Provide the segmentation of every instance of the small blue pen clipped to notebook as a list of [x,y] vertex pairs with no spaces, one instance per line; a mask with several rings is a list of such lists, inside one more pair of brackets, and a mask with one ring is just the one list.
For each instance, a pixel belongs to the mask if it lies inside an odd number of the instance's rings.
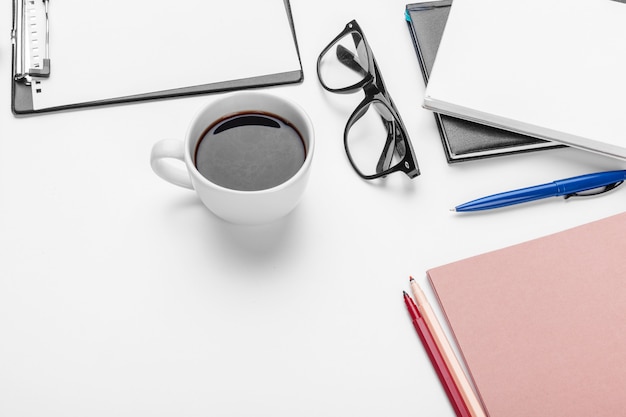
[[548,183],[496,194],[470,201],[456,207],[451,211],[462,212],[488,210],[550,197],[563,196],[567,198],[575,196],[587,196],[600,194],[612,190],[621,184],[626,178],[626,170],[611,171],[588,174],[555,181]]

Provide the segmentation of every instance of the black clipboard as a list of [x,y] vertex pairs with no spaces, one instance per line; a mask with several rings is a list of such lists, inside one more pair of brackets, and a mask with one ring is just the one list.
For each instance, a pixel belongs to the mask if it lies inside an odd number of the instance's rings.
[[[211,82],[207,82],[176,88],[156,89],[135,94],[58,104],[50,106],[36,107],[33,98],[40,87],[55,76],[55,28],[54,1],[51,5],[49,0],[13,0],[13,26],[11,35],[12,45],[12,83],[11,106],[13,113],[17,116],[106,105],[222,92],[279,85],[300,83],[303,79],[303,73],[292,14],[289,0],[283,0],[285,13],[288,21],[293,49],[293,67],[286,71]],[[39,54],[37,59],[24,59],[35,43]],[[37,27],[37,35],[28,33],[33,22]],[[111,44],[111,56],[114,57],[115,44]],[[133,82],[134,74],[129,74],[128,83]],[[88,67],[82,67],[81,71],[88,71]],[[93,7],[103,7],[104,2]],[[246,30],[245,24],[239,30]]]

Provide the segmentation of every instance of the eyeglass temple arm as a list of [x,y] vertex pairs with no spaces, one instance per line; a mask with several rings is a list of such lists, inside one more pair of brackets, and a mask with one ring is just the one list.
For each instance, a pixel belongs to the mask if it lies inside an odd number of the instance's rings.
[[377,172],[385,171],[391,167],[393,160],[394,150],[402,160],[406,155],[406,147],[403,142],[401,135],[399,134],[400,130],[396,125],[396,120],[390,121],[386,119],[381,114],[381,122],[385,125],[388,134],[376,167]]
[[362,74],[366,74],[367,72],[366,68],[363,64],[359,62],[358,56],[354,54],[342,45],[338,45],[336,50],[336,54],[339,61],[347,67],[357,72]]
[[393,124],[393,122],[387,121],[381,116],[382,122],[386,125],[388,134],[376,167],[376,171],[379,172],[389,169],[392,163],[394,151],[394,149],[398,150],[396,142],[395,127]]

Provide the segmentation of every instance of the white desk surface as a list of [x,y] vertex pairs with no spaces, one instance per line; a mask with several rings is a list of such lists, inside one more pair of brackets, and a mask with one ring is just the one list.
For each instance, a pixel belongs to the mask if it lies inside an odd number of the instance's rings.
[[[455,204],[487,194],[596,171],[626,168],[626,163],[571,148],[447,165],[433,116],[421,107],[424,85],[404,16],[405,1],[291,1],[305,76],[303,84],[266,89],[297,101],[309,112],[316,129],[317,147],[309,186],[299,206],[287,218],[265,227],[240,227],[222,222],[205,209],[191,192],[166,183],[152,172],[148,160],[152,144],[163,137],[181,138],[195,110],[218,96],[202,96],[19,118],[10,112],[11,46],[10,42],[11,2],[2,4],[0,55],[0,173],[0,415],[4,417],[73,416],[453,416],[453,411],[407,315],[401,296],[412,274],[433,298],[424,275],[425,269],[625,211],[624,189],[590,199],[550,200],[468,216],[449,212]],[[342,134],[347,117],[363,95],[332,95],[320,88],[315,69],[318,53],[353,17],[361,24],[373,49],[388,88],[408,128],[423,174],[412,181],[399,173],[381,182],[364,182],[352,171],[343,149]]]

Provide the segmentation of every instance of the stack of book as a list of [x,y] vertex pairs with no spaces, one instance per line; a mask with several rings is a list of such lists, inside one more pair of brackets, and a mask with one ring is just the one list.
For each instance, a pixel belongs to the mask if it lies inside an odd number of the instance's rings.
[[[508,139],[528,149],[545,148],[547,144],[527,142],[528,137],[583,149],[626,160],[625,124],[623,114],[623,99],[626,95],[626,78],[622,75],[626,63],[626,49],[623,41],[626,37],[626,5],[623,1],[549,0],[464,0],[451,3],[433,2],[407,6],[407,18],[413,34],[427,84],[423,107],[436,112],[451,160],[455,160],[454,141],[464,142],[468,146],[477,140],[464,133],[452,141],[445,120],[460,119],[519,135]],[[477,156],[507,153],[518,149],[503,139],[487,140],[495,148],[489,152],[478,152]],[[460,152],[456,159],[465,159]]]

